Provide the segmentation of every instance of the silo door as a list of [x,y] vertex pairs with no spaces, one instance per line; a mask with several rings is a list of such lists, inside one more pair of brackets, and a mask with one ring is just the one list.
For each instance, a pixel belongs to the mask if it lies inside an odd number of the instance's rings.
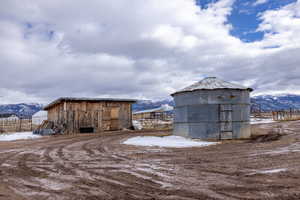
[[232,117],[232,111],[233,113],[232,106],[232,105],[225,104],[221,105],[223,104],[219,105],[219,112],[220,120],[219,118],[220,124],[220,139],[232,139],[233,137]]

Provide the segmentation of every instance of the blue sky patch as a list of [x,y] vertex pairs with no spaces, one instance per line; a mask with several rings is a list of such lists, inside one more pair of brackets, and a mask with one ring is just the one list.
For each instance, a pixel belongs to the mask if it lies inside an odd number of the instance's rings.
[[[245,42],[252,42],[262,40],[264,36],[264,32],[257,32],[256,30],[261,22],[258,15],[263,12],[270,10],[278,9],[282,7],[291,3],[296,2],[296,0],[267,0],[266,3],[255,5],[256,0],[236,0],[233,6],[232,14],[228,18],[228,23],[232,25],[233,27],[230,33],[234,36],[239,38]],[[206,8],[211,3],[216,2],[216,0],[196,0],[197,4],[202,8]]]
[[196,0],[196,4],[202,8],[202,9],[206,9],[208,6],[210,4],[219,1],[217,0]]

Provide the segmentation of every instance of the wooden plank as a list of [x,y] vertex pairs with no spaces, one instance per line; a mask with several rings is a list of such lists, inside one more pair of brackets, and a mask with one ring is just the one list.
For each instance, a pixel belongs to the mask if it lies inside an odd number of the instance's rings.
[[79,132],[79,128],[82,126],[89,126],[94,127],[95,130],[99,131],[116,129],[118,130],[122,128],[129,128],[131,125],[131,104],[127,102],[66,102],[66,112],[64,112],[64,104],[62,103],[55,106],[48,111],[48,119],[56,124],[60,125],[67,124],[67,128],[69,132]]

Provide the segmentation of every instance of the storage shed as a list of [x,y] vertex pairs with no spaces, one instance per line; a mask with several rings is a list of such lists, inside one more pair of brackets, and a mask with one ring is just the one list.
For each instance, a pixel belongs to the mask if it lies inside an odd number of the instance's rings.
[[208,77],[194,84],[172,94],[175,102],[175,110],[174,108],[175,115],[173,127],[173,134],[176,135],[192,138],[207,139],[231,139],[248,138],[251,136],[250,123],[250,92],[253,90],[250,88],[224,81],[214,77]]
[[168,103],[157,108],[145,110],[137,111],[133,113],[133,120],[153,119],[164,120],[168,120],[172,117],[171,113],[173,109],[173,107],[168,105]]
[[124,99],[102,98],[60,98],[45,107],[44,110],[48,111],[48,122],[53,124],[53,128],[55,131],[58,130],[62,133],[68,133],[66,134],[77,133],[87,133],[118,130],[127,129],[132,128],[132,103],[135,103],[137,101],[130,99]]

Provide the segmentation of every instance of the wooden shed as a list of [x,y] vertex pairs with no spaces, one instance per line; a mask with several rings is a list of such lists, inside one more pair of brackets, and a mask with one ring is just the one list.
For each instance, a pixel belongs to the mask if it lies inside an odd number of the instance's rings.
[[137,101],[130,99],[97,98],[59,98],[45,107],[44,110],[48,111],[48,122],[53,124],[54,130],[60,130],[58,131],[65,134],[80,133],[88,133],[117,130],[128,129],[132,127],[132,104]]

